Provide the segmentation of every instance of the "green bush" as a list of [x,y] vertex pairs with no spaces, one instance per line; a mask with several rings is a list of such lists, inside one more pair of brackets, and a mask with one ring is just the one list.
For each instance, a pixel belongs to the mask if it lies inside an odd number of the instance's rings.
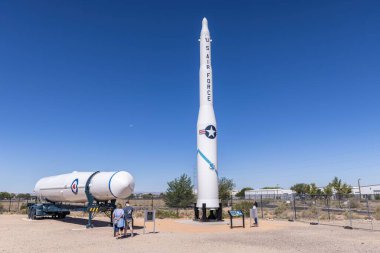
[[242,201],[242,202],[234,204],[233,206],[233,210],[242,210],[247,217],[249,216],[250,212],[249,210],[252,209],[253,205],[253,203],[248,201]]
[[4,211],[4,209],[3,205],[0,204],[0,213],[1,215]]
[[176,211],[168,210],[157,210],[156,213],[156,217],[160,219],[169,218],[179,218]]

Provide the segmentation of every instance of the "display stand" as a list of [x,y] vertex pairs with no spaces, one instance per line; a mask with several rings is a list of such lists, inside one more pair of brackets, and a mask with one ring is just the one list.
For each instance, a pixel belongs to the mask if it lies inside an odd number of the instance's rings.
[[232,210],[228,211],[228,213],[230,217],[230,228],[232,229],[234,227],[241,227],[239,226],[234,226],[233,224],[234,218],[238,218],[241,217],[242,219],[242,227],[245,228],[245,225],[244,214],[242,210]]
[[[200,208],[197,207],[196,203],[194,203],[194,221],[207,222],[214,222],[223,221],[222,214],[222,205],[220,202],[218,208],[208,208],[206,205],[206,203],[202,203],[202,207]],[[207,210],[209,211],[209,215],[207,217]],[[200,211],[202,212],[202,216],[200,218]]]
[[156,228],[155,224],[155,220],[156,210],[145,210],[144,213],[144,225],[143,234],[145,234],[146,230],[146,222],[153,222],[153,233],[156,233],[155,226]]

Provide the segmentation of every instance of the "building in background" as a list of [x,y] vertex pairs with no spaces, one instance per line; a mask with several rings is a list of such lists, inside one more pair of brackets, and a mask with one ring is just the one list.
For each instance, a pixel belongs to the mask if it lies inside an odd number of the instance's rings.
[[245,199],[252,199],[256,200],[262,198],[271,199],[275,199],[288,200],[292,199],[293,191],[289,189],[258,189],[256,190],[249,190],[245,191]]
[[361,185],[360,190],[358,186],[352,187],[352,194],[354,194],[356,196],[360,196],[360,194],[362,198],[366,198],[368,197],[370,199],[380,198],[380,184],[376,184],[378,185],[372,185],[362,186]]

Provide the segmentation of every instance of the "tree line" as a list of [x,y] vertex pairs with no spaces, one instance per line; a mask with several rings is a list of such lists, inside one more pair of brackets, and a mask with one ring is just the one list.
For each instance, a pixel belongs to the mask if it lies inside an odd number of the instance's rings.
[[348,184],[344,182],[340,179],[338,177],[334,177],[334,179],[326,186],[322,188],[323,189],[317,187],[315,183],[305,184],[307,183],[300,183],[293,185],[290,189],[296,192],[296,194],[300,196],[303,195],[309,195],[314,196],[323,195],[328,197],[334,195],[334,194],[338,196],[345,197],[352,193],[352,187]]
[[27,193],[20,193],[18,194],[6,192],[0,192],[0,199],[11,199],[16,198],[25,199],[29,199],[31,198],[31,194]]
[[[186,208],[192,206],[195,201],[195,195],[193,189],[193,185],[189,176],[183,173],[180,177],[168,182],[168,187],[165,193],[162,195],[166,205],[173,208],[177,208],[177,213],[179,208]],[[315,183],[305,184],[307,183],[299,183],[292,186],[291,189],[299,196],[309,195],[314,196],[321,196],[330,197],[334,195],[339,199],[347,196],[352,193],[352,189],[350,185],[344,182],[337,177],[334,177],[332,181],[326,186],[322,188],[317,187]],[[219,179],[219,197],[223,205],[226,205],[231,196],[233,190],[235,186],[234,180],[223,177]],[[235,196],[243,198],[246,190],[254,190],[250,187],[243,187]],[[282,189],[278,186],[274,187],[265,187],[268,188]]]

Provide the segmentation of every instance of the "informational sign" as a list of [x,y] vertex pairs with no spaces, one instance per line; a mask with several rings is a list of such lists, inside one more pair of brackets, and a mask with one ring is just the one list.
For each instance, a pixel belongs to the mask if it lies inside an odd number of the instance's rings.
[[242,227],[246,227],[245,226],[244,214],[242,210],[231,210],[229,211],[228,211],[230,218],[230,228],[232,229],[234,227],[233,222],[234,222],[234,218],[238,218],[241,217],[242,219]]
[[143,233],[145,234],[146,229],[146,225],[145,223],[148,222],[153,222],[153,233],[157,232],[155,230],[155,216],[156,210],[145,210],[144,212],[144,228]]
[[155,220],[155,210],[145,210],[144,215],[145,219],[144,217],[145,222],[154,222]]
[[230,215],[234,217],[239,217],[243,216],[243,212],[240,210],[233,210],[229,211]]

